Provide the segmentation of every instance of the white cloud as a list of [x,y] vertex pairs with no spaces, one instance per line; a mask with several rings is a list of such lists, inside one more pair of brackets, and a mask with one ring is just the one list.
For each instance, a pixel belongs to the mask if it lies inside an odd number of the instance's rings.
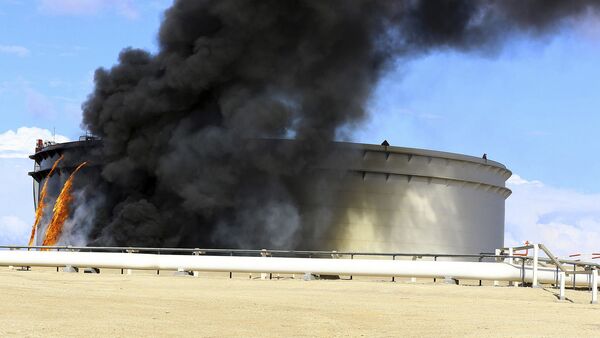
[[66,142],[70,140],[67,137],[62,135],[57,135],[53,137],[52,132],[48,130],[35,127],[22,127],[17,129],[17,131],[9,130],[3,133],[0,133],[0,158],[26,158],[35,151],[35,144],[37,139],[50,140],[54,140],[57,142]]
[[95,15],[105,11],[111,11],[121,16],[131,19],[136,19],[139,17],[139,13],[137,9],[130,0],[40,0],[39,3],[38,10],[43,13],[51,15],[85,16],[90,15]]
[[14,45],[0,45],[0,53],[8,54],[12,54],[21,57],[25,57],[30,55],[30,50],[22,46]]
[[0,216],[0,245],[23,245],[27,244],[28,238],[31,230],[31,226],[17,216]]
[[522,178],[518,175],[514,174],[507,180],[507,185],[514,187],[515,186],[528,185],[530,186],[543,187],[543,183],[542,182],[537,180],[529,181]]
[[524,179],[517,175],[513,175],[506,184],[514,193],[507,199],[506,210],[506,224],[505,245],[522,244],[525,240],[544,244],[555,254],[563,257],[575,253],[589,254],[600,251],[600,194],[586,194],[571,190],[548,186],[539,181],[531,181]]

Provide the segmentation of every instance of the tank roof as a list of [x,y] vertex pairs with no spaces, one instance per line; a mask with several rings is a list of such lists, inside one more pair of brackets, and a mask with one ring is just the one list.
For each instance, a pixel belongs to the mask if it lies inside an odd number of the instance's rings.
[[[358,150],[365,150],[381,152],[385,152],[403,154],[410,154],[420,156],[425,156],[437,158],[441,158],[474,163],[486,166],[496,167],[504,170],[511,174],[513,173],[505,167],[506,166],[499,162],[478,157],[462,154],[434,150],[415,148],[360,143],[346,142],[331,142],[337,146],[354,148]],[[93,138],[83,140],[53,144],[46,147],[32,155],[28,157],[35,160],[40,158],[44,158],[52,153],[70,148],[89,147],[96,147],[102,144],[102,139]],[[287,139],[280,139],[283,141],[294,141]]]
[[57,143],[49,145],[36,152],[35,154],[29,156],[30,159],[37,160],[50,156],[55,153],[68,149],[72,148],[93,147],[100,146],[103,142],[99,139],[87,139],[83,140],[61,143]]

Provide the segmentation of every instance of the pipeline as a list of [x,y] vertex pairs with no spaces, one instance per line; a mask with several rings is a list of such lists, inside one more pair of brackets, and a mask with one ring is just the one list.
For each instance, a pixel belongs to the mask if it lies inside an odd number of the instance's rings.
[[[50,267],[65,266],[149,270],[178,270],[217,272],[235,272],[258,273],[264,272],[279,273],[307,273],[337,275],[413,277],[422,278],[438,278],[451,277],[456,279],[514,281],[533,282],[533,269],[525,265],[524,271],[522,266],[501,262],[418,261],[406,260],[339,259],[309,258],[253,257],[194,255],[193,256],[128,253],[29,251],[11,250],[9,251],[0,251],[0,266],[41,266]],[[538,282],[543,283],[556,283],[558,276],[556,269],[540,267],[538,271]],[[590,286],[590,276],[586,274],[574,274],[576,286]]]

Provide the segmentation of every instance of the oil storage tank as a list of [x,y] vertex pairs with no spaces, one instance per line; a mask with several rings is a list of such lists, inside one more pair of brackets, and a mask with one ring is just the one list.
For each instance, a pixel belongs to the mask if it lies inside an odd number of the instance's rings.
[[[45,210],[35,232],[35,245],[42,245],[43,235],[52,216],[52,210],[55,202],[70,175],[82,162],[86,162],[85,170],[78,174],[78,180],[74,180],[74,185],[96,183],[100,180],[100,174],[102,159],[100,148],[102,143],[99,139],[85,135],[79,141],[60,143],[38,140],[35,153],[29,157],[34,161],[34,168],[29,174],[33,179],[33,192],[34,210],[37,210],[41,200],[42,187],[46,186]],[[76,196],[85,202],[86,196]],[[51,175],[52,168],[56,163],[56,167]],[[76,243],[83,244],[83,238]],[[67,243],[71,241],[67,239]]]
[[[301,217],[301,227],[295,243],[282,247],[288,249],[353,251],[358,252],[477,254],[503,247],[505,200],[512,192],[504,186],[511,173],[505,166],[495,161],[464,155],[437,151],[379,145],[333,142],[328,156],[311,165],[305,179],[293,189]],[[48,195],[56,196],[67,173],[84,160],[92,162],[85,172],[87,182],[99,179],[101,168],[101,140],[85,138],[77,142],[41,146],[31,158],[35,161],[35,170],[29,174],[34,178],[34,201],[38,202],[40,188],[46,180],[51,166],[62,155],[66,155],[59,168],[59,174],[52,177]],[[268,147],[278,143],[296,141],[266,140],[263,146]],[[240,244],[233,247],[248,249],[259,249],[263,247],[247,247]],[[193,244],[209,248],[215,242]]]

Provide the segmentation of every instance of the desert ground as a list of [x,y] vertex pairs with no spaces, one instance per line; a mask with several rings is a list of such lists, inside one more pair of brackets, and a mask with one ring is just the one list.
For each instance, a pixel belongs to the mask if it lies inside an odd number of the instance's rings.
[[171,272],[134,271],[132,275],[122,274],[118,271],[102,270],[100,274],[66,273],[47,268],[35,268],[31,271],[19,271],[0,266],[0,337],[64,337],[199,336],[215,337],[290,336],[310,337],[357,336],[408,337],[428,336],[443,337],[472,336],[531,337],[535,336],[578,337],[600,336],[600,305],[589,305],[591,297],[588,290],[566,290],[567,301],[557,301],[557,290],[550,287],[536,289],[473,283],[469,285],[451,285],[430,280],[418,280],[414,284],[407,279],[371,278],[355,278],[351,280],[302,280],[301,276],[261,280],[258,275],[236,274],[230,280],[228,274],[202,274],[198,277],[176,276]]

